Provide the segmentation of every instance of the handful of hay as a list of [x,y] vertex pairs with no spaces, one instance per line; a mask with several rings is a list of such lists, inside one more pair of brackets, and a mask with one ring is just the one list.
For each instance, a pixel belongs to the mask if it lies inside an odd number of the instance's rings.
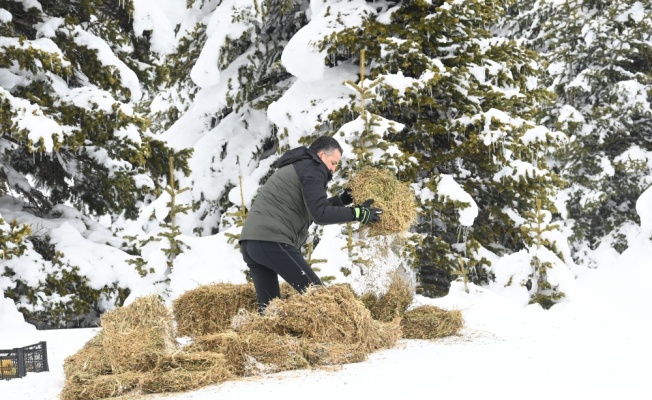
[[416,201],[414,193],[408,183],[399,181],[391,171],[368,167],[354,173],[348,183],[355,204],[360,204],[368,199],[374,199],[373,207],[382,209],[383,213],[379,222],[369,225],[369,231],[373,234],[383,235],[406,232],[416,220]]

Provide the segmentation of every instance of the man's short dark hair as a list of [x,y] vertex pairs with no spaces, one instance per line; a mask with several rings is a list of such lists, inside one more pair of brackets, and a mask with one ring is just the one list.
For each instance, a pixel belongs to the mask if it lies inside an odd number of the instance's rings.
[[340,153],[343,154],[343,150],[341,146],[337,140],[332,137],[328,136],[321,136],[312,143],[309,148],[316,153],[323,151],[329,154],[338,149]]

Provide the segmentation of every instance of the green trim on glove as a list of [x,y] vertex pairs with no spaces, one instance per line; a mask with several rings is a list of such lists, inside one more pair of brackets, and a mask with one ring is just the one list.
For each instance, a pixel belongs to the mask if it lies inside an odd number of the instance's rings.
[[377,222],[380,220],[380,214],[382,214],[382,210],[377,208],[363,207],[360,206],[353,208],[354,214],[354,220],[361,222],[363,224],[367,224]]
[[365,207],[358,207],[354,210],[356,210],[356,219],[359,221],[363,224],[367,224],[371,215],[371,212],[369,208]]

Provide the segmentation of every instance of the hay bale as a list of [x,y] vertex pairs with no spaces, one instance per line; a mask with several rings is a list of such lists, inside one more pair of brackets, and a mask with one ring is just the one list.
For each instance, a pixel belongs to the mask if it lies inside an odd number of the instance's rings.
[[300,340],[294,337],[258,332],[252,332],[240,334],[231,331],[197,338],[191,348],[206,351],[222,352],[228,361],[227,363],[231,371],[237,376],[252,376],[289,370],[301,369],[310,367],[309,363],[302,355]]
[[93,337],[76,353],[67,357],[64,361],[64,376],[67,381],[82,380],[91,379],[101,375],[106,375],[112,373],[111,365],[105,355],[103,345],[103,333],[101,330]]
[[288,335],[322,343],[351,344],[359,345],[366,352],[393,345],[400,335],[400,327],[386,324],[374,320],[370,313],[348,285],[334,285],[329,287],[321,286],[309,287],[304,294],[293,295],[286,299],[273,299],[262,315],[250,313],[234,321],[234,329],[240,334],[253,332],[274,333],[278,335]]
[[103,331],[91,340],[76,354],[68,358],[64,366],[66,381],[61,396],[62,400],[94,400],[112,397],[189,390],[241,376],[247,376],[280,371],[363,361],[371,351],[393,345],[401,336],[401,322],[396,318],[390,323],[376,321],[348,285],[335,285],[329,287],[319,286],[311,287],[305,294],[293,293],[287,297],[273,300],[262,315],[258,314],[255,303],[251,310],[240,307],[233,321],[236,331],[223,331],[217,334],[195,337],[194,343],[182,349],[176,349],[170,315],[158,295],[139,299],[131,305],[105,314],[102,318]]
[[129,306],[119,308],[104,314],[101,319],[103,329],[102,342],[105,355],[114,373],[146,371],[153,369],[161,356],[173,352],[176,348],[176,338],[172,316],[159,295],[151,295],[139,298]]
[[67,381],[61,393],[61,400],[95,400],[126,395],[132,393],[151,393],[174,392],[194,389],[211,384],[219,383],[234,377],[227,367],[225,357],[221,354],[206,352],[187,353],[183,352],[176,352],[171,354],[160,357],[155,368],[146,372],[125,372],[118,374],[101,375],[88,379],[78,376],[74,379]]
[[97,400],[120,396],[124,394],[128,393],[138,386],[141,376],[139,373],[126,372],[126,373],[111,375],[103,375],[90,379],[78,379],[74,381],[67,381],[60,394],[60,400]]
[[359,204],[368,199],[374,199],[373,207],[381,208],[383,212],[380,222],[369,225],[370,234],[385,235],[406,232],[416,220],[416,199],[413,191],[408,182],[400,182],[390,170],[368,167],[354,173],[348,183],[355,204]]
[[401,322],[403,333],[403,337],[407,339],[434,339],[457,334],[462,328],[464,324],[461,311],[457,310],[444,310],[435,306],[425,305],[410,310],[405,313]]
[[369,309],[371,314],[374,319],[385,322],[393,321],[393,319],[402,317],[405,312],[414,299],[413,290],[407,280],[396,270],[391,275],[389,284],[386,291],[380,295],[372,292],[363,294],[361,300],[365,306]]
[[252,284],[237,284],[219,283],[221,284],[205,285],[189,291],[177,298],[173,303],[173,310],[177,324],[177,328],[179,336],[188,336],[195,337],[217,333],[230,329],[232,317],[242,308],[253,311],[257,310],[257,298]]

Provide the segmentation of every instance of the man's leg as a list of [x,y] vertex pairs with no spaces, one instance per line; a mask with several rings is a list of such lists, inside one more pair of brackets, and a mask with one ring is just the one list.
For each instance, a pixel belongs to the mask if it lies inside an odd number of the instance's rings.
[[321,285],[322,283],[319,278],[305,260],[301,254],[299,249],[291,245],[273,242],[255,241],[247,241],[247,251],[252,260],[259,264],[263,265],[279,275],[295,289],[302,293],[309,285]]
[[259,312],[262,312],[269,302],[274,298],[280,297],[280,291],[278,279],[278,275],[274,271],[255,261],[249,256],[249,247],[250,241],[242,241],[240,244],[243,258],[250,270],[257,298],[259,308]]

